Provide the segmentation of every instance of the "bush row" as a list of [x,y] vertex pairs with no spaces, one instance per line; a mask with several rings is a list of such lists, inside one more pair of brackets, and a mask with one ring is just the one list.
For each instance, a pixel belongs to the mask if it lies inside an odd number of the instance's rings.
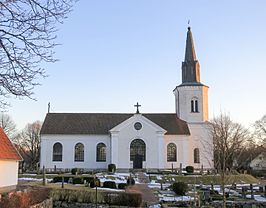
[[[65,183],[80,184],[85,184],[85,182],[92,188],[96,187],[96,184],[99,188],[101,184],[99,179],[98,178],[83,176],[85,177],[79,176],[74,176],[76,177],[70,176],[64,176],[64,181]],[[102,187],[106,188],[119,189],[125,189],[129,183],[130,181],[132,186],[133,184],[134,186],[135,182],[133,178],[129,179],[128,179],[127,183],[119,183],[117,187],[116,184],[114,181],[106,181],[104,182]],[[57,176],[53,178],[53,183],[62,182],[63,177],[61,176]]]
[[80,184],[84,184],[84,182],[89,183],[94,180],[94,177],[90,176],[92,177],[86,176],[73,176],[75,177],[71,176],[57,176],[55,177],[54,177],[52,181],[53,183],[62,182],[62,181],[64,177],[64,182],[67,183]]
[[[142,198],[140,193],[136,193],[116,192],[117,193],[111,192],[98,192],[97,198],[97,202],[101,204],[115,205],[122,206],[137,207],[141,206]],[[95,203],[96,195],[97,194],[93,191],[83,191],[69,190],[63,189],[65,190],[55,190],[51,191],[51,196],[55,202],[56,201],[76,202],[83,203]]]

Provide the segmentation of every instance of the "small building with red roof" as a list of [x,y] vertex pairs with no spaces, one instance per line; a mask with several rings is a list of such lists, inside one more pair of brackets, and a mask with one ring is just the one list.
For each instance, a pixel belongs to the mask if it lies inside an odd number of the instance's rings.
[[9,139],[2,128],[0,128],[0,192],[2,192],[10,190],[15,189],[18,181],[18,167],[19,163],[22,159],[18,152]]

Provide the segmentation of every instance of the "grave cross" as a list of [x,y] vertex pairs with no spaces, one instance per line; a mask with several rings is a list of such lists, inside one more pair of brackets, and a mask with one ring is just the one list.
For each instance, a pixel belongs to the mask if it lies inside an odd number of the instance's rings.
[[137,108],[136,113],[137,114],[139,114],[139,107],[141,107],[141,105],[139,105],[138,101],[136,105],[133,106]]

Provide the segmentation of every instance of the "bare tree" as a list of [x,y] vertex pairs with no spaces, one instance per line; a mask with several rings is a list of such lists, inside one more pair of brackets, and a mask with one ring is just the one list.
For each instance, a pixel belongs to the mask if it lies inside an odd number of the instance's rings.
[[226,182],[225,180],[225,176],[228,171],[232,170],[234,161],[240,156],[244,148],[244,144],[249,138],[249,131],[240,124],[233,122],[227,114],[222,114],[211,121],[212,127],[212,133],[214,145],[214,163],[215,167],[221,175],[221,186],[223,194],[223,207],[226,207],[226,203],[225,186]]
[[266,115],[264,115],[260,120],[256,121],[254,125],[255,129],[254,134],[259,141],[260,144],[266,148]]
[[57,45],[55,41],[56,37],[55,32],[57,31],[56,26],[57,23],[62,23],[64,19],[71,9],[75,0],[1,0],[0,3],[0,96],[2,97],[0,100],[0,107],[4,107],[9,104],[4,100],[11,95],[18,97],[27,97],[32,98],[34,86],[38,85],[37,78],[45,76],[45,70],[39,67],[40,62],[53,62],[57,60],[53,57],[53,48]]
[[0,126],[5,132],[9,138],[9,139],[13,140],[15,137],[17,133],[16,126],[16,125],[11,117],[7,114],[1,113],[0,116]]
[[37,168],[37,164],[39,163],[40,151],[40,132],[42,124],[40,121],[35,121],[34,123],[30,124],[27,125],[20,135],[20,142],[19,147],[20,145],[20,151],[22,151],[22,155],[26,156],[25,160],[28,161],[29,168],[32,170],[36,170]]

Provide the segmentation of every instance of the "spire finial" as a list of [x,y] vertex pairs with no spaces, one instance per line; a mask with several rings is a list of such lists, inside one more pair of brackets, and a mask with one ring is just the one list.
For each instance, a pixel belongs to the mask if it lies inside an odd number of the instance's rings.
[[48,113],[50,113],[50,101],[48,104]]
[[191,28],[190,25],[190,18],[188,21],[188,30],[189,32]]

